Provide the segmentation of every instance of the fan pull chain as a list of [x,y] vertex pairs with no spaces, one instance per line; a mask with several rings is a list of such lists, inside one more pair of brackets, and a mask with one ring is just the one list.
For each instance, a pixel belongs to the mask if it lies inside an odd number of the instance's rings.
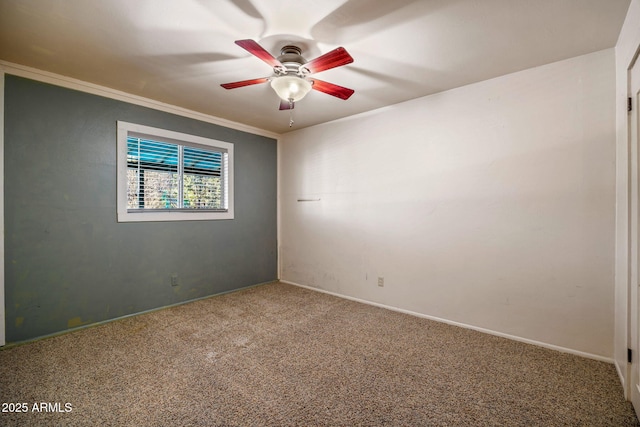
[[294,106],[293,99],[291,98],[289,98],[289,106],[290,120],[289,125],[290,129],[292,127],[294,123],[293,116],[293,110]]

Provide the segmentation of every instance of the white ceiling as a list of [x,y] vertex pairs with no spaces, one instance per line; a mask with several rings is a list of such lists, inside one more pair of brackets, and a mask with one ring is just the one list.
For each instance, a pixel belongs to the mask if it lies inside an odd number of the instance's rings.
[[295,106],[293,130],[518,71],[615,46],[630,0],[232,0],[0,0],[0,59],[105,86],[273,132],[289,132],[289,112],[278,110],[279,100],[267,83],[225,91],[219,84],[272,75],[271,67],[234,44],[234,40],[252,38],[277,57],[282,46],[293,43],[303,48],[303,55],[308,61],[341,45],[355,58],[352,64],[318,73],[320,79],[355,89],[355,93],[347,102],[314,90]]

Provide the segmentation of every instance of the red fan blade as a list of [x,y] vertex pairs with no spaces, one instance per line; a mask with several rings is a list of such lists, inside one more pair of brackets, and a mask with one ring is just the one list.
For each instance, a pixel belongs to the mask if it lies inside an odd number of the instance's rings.
[[331,83],[316,79],[309,79],[312,83],[312,89],[314,89],[339,98],[345,100],[347,100],[354,92],[354,90]]
[[269,78],[259,78],[255,79],[240,81],[229,83],[221,84],[222,87],[226,89],[232,89],[251,85],[265,83],[269,81]]
[[283,64],[274,57],[267,51],[255,41],[251,39],[244,40],[238,40],[234,42],[241,47],[248,51],[248,52],[262,60],[271,66],[275,68],[284,68]]
[[349,54],[343,47],[339,47],[331,51],[312,60],[301,66],[301,68],[306,68],[311,73],[316,73],[333,68],[345,65],[353,62],[353,58]]
[[293,109],[295,108],[295,104],[292,102],[290,103],[289,101],[281,100],[279,110],[286,110]]

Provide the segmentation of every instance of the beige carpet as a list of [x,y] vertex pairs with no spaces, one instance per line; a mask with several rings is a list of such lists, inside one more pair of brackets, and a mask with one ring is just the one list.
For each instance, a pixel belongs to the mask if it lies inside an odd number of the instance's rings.
[[639,426],[631,405],[625,400],[613,365],[582,358],[365,305],[284,284],[274,283],[114,322],[0,351],[0,394],[2,403],[27,403],[27,413],[0,413],[0,425],[43,426],[594,426]]

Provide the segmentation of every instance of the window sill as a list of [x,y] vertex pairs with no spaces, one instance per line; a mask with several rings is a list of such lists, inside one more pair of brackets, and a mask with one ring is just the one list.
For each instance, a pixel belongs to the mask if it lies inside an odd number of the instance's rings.
[[190,221],[213,220],[230,220],[234,219],[234,213],[231,211],[221,211],[215,212],[209,211],[205,212],[201,211],[191,211],[187,212],[183,211],[173,211],[169,212],[165,211],[147,212],[126,212],[118,212],[118,222],[145,222],[168,221]]

